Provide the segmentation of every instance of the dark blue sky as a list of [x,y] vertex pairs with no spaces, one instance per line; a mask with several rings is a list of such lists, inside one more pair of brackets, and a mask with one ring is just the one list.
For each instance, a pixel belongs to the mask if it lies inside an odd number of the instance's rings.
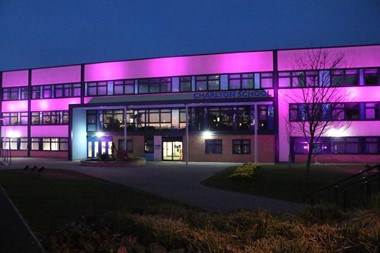
[[20,0],[0,0],[0,70],[10,70],[94,62],[181,55],[286,48],[294,48],[316,46],[326,46],[380,44],[380,0],[374,0],[196,0],[192,1],[172,0]]

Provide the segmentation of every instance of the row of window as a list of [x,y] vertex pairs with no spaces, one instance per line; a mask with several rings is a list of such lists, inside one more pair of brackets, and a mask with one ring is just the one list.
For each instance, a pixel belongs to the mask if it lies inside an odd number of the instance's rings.
[[[131,94],[164,93],[178,91],[182,92],[201,91],[237,90],[273,88],[273,74],[270,72],[262,73],[246,73],[228,74],[226,79],[228,84],[227,88],[222,88],[222,75],[180,76],[179,81],[178,88],[173,89],[173,78],[169,77],[138,79],[117,80],[111,81],[87,82],[85,88],[85,96],[92,96],[125,95]],[[370,68],[368,69],[349,69],[333,70],[311,71],[295,71],[279,72],[278,76],[280,88],[291,87],[323,86],[333,85],[331,86],[369,86],[380,85],[380,68]],[[31,86],[32,99],[75,97],[81,97],[81,83],[69,83],[67,84],[43,85]],[[25,86],[19,87],[2,88],[3,93],[2,98],[4,101],[9,100],[24,100],[29,98],[29,88]]]
[[[30,97],[33,99],[41,99],[56,98],[77,97],[81,97],[81,83],[69,83],[67,84],[43,85],[32,86],[31,89],[32,96]],[[3,88],[2,90],[3,94],[2,98],[4,101],[13,100],[25,100],[29,99],[29,91],[28,87],[25,86],[21,87],[17,87]]]
[[[232,153],[235,154],[251,154],[251,140],[249,139],[235,139],[233,140],[232,141]],[[223,152],[223,143],[222,139],[206,139],[205,142],[205,154],[222,154]],[[154,144],[153,137],[146,136],[145,139],[144,149],[145,153],[153,153],[154,151]],[[122,140],[120,140],[119,143],[119,147],[121,146]],[[129,145],[134,145],[131,143],[129,143]],[[129,149],[128,152],[132,152]]]
[[[232,153],[235,154],[251,154],[251,140],[247,139],[234,139],[236,140],[232,140]],[[221,139],[208,139],[206,140],[205,141],[205,154],[222,154],[223,152],[223,143]]]
[[[31,125],[63,125],[69,123],[69,111],[45,111],[43,112],[31,112]],[[6,125],[28,125],[28,112],[7,112],[2,114],[3,124]]]
[[289,115],[290,121],[304,121],[313,120],[336,121],[347,120],[351,121],[360,120],[380,120],[380,103],[376,102],[362,102],[358,103],[341,103],[319,104],[289,104]]
[[[314,153],[327,154],[380,154],[380,137],[323,137],[316,146],[313,151]],[[294,154],[304,154],[308,153],[309,146],[303,137],[295,137],[291,139],[293,144],[293,149]]]
[[[253,106],[227,106],[223,107],[193,107],[188,109],[188,116],[189,130],[195,131],[210,130],[219,131],[242,130],[253,130],[255,122],[254,123],[255,114]],[[127,110],[127,117],[126,122],[129,130],[141,130],[145,129],[156,130],[177,130],[186,128],[186,110],[182,108],[180,109],[149,109]],[[124,115],[123,110],[89,110],[87,113],[87,131],[93,132],[98,131],[122,131],[124,128]],[[272,132],[274,129],[274,109],[272,105],[258,105],[258,129],[262,132]]]
[[[136,94],[159,93],[168,93],[174,90],[182,92],[201,91],[216,91],[221,90],[221,75],[203,75],[194,77],[190,76],[185,76],[179,77],[178,89],[173,89],[173,78],[171,77],[140,79],[136,81],[132,79],[113,81],[90,82],[86,84],[86,96],[93,96],[121,95]],[[273,88],[273,78],[272,73],[245,73],[243,74],[232,74],[228,75],[228,90],[262,89],[267,88]]]
[[372,68],[370,69],[349,69],[333,70],[311,71],[297,71],[279,72],[279,88],[292,87],[296,88],[303,87],[328,86],[373,86],[380,85],[380,68]]
[[[68,151],[68,138],[36,138],[32,137],[30,140],[31,142],[30,146],[31,144],[30,150],[37,151]],[[4,138],[1,140],[3,149],[14,150],[24,150],[24,151],[28,150],[28,138],[24,137],[20,137],[22,138]]]

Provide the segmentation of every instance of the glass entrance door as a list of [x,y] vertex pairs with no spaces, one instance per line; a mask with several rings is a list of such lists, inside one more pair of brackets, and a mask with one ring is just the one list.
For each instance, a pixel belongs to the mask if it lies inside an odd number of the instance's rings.
[[88,137],[87,146],[87,157],[90,158],[96,158],[103,154],[106,154],[110,156],[112,155],[112,145],[113,145],[111,136],[104,136],[102,137]]
[[163,160],[182,160],[183,156],[183,146],[182,141],[163,141],[163,146],[162,144],[163,150]]

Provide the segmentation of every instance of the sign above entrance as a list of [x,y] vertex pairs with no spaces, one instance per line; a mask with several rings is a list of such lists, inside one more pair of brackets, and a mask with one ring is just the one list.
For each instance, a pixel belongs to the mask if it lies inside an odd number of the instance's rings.
[[198,92],[193,94],[193,98],[196,99],[217,99],[221,98],[225,99],[234,98],[254,98],[271,97],[271,95],[269,91],[263,90],[241,90],[237,91],[224,91],[204,92]]

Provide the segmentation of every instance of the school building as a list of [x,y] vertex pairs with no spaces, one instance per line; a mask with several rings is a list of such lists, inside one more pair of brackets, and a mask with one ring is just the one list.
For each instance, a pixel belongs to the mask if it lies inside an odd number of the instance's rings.
[[[305,121],[301,91],[310,78],[322,84],[322,79],[328,80],[327,86],[339,85],[338,89],[349,94],[347,100],[339,103],[339,118],[325,117],[324,120],[349,122],[349,127],[342,130],[331,128],[320,140],[318,162],[349,162],[380,163],[380,45],[368,45],[317,49],[296,49],[240,52],[168,57],[82,64],[0,72],[1,100],[1,149],[10,151],[13,157],[43,157],[79,160],[98,157],[103,154],[114,155],[127,153],[129,157],[144,157],[149,160],[240,162],[286,162],[290,159],[296,162],[305,161],[308,146],[302,133],[288,130],[296,127],[296,122]],[[343,55],[346,64],[329,69],[298,68],[297,62],[313,50],[322,50],[330,55]],[[287,98],[293,96],[291,103]]]

